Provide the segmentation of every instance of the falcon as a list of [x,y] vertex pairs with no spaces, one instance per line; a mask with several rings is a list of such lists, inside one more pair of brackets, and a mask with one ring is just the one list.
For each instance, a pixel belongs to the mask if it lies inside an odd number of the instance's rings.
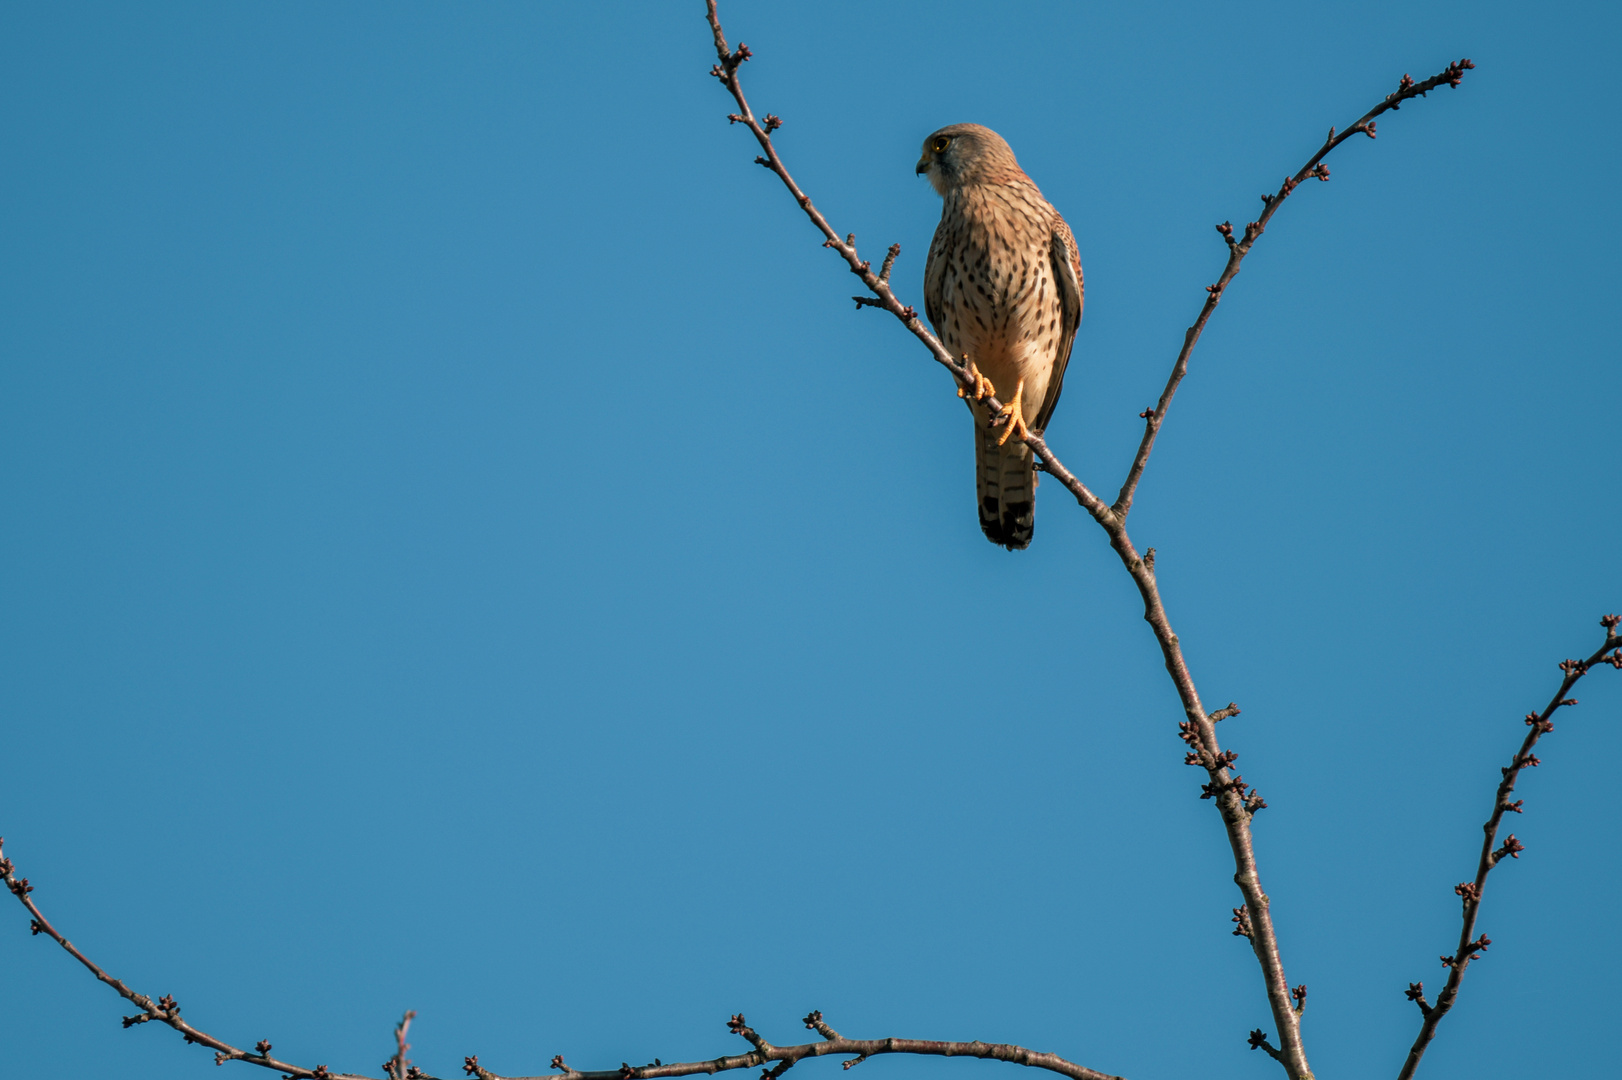
[[[981,528],[989,540],[1010,550],[1027,548],[1034,531],[1035,457],[1028,446],[1013,434],[1042,433],[1053,413],[1083,307],[1083,278],[1077,247],[1068,225],[1019,166],[1006,140],[978,124],[957,124],[939,129],[925,140],[917,169],[943,198],[943,211],[927,259],[924,286],[925,313],[946,350],[966,359],[974,386],[958,392],[968,403],[974,422],[977,494]],[[980,402],[999,393],[1013,389],[1001,411],[994,413]]]

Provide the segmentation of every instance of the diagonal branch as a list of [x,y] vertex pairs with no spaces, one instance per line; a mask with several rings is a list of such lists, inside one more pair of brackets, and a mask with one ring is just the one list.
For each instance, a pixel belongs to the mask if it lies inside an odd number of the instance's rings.
[[[740,112],[728,114],[729,122],[746,124],[764,153],[754,161],[775,173],[824,239],[824,246],[834,249],[876,298],[856,297],[857,307],[880,307],[896,317],[956,379],[960,388],[973,392],[978,382],[966,358],[954,357],[926,326],[912,306],[902,304],[889,285],[889,273],[899,252],[899,245],[892,245],[879,273],[874,273],[869,261],[861,259],[852,233],[842,238],[791,176],[774,146],[771,133],[783,125],[780,118],[772,114],[757,120],[742,90],[738,70],[753,54],[741,41],[736,51],[730,49],[719,19],[716,0],[707,0],[707,16],[719,61],[709,73],[721,81],[736,102]],[[1033,434],[1024,439],[1042,461],[1044,470],[1054,476],[1105,527],[1114,516],[1107,505],[1057,460],[1040,437]],[[994,414],[1004,405],[992,395],[982,399]]]
[[774,1067],[762,1071],[762,1080],[775,1080],[801,1060],[818,1057],[855,1055],[842,1064],[847,1070],[869,1057],[891,1054],[977,1058],[1002,1061],[1042,1069],[1076,1080],[1123,1080],[1118,1077],[1081,1066],[1054,1055],[1007,1044],[974,1042],[950,1042],[891,1038],[866,1040],[844,1038],[825,1023],[820,1012],[813,1012],[804,1019],[805,1026],[825,1036],[821,1041],[791,1046],[774,1046],[749,1027],[741,1014],[732,1017],[727,1027],[750,1042],[755,1049],[747,1053],[704,1061],[677,1063],[656,1062],[643,1066],[622,1065],[619,1069],[581,1072],[568,1068],[560,1055],[551,1061],[557,1072],[531,1077],[504,1077],[479,1065],[476,1057],[467,1058],[463,1071],[479,1080],[653,1080],[760,1067],[774,1061]]
[[1434,1006],[1425,999],[1422,983],[1411,983],[1406,996],[1417,1004],[1423,1016],[1422,1026],[1399,1074],[1399,1080],[1411,1080],[1441,1020],[1455,1002],[1466,969],[1477,953],[1484,952],[1492,940],[1483,935],[1472,939],[1488,875],[1506,856],[1516,859],[1524,847],[1511,833],[1500,847],[1494,848],[1501,819],[1506,812],[1522,813],[1522,800],[1508,801],[1522,768],[1539,766],[1540,760],[1531,752],[1541,736],[1553,730],[1552,714],[1561,707],[1579,704],[1567,695],[1577,681],[1597,664],[1609,664],[1622,671],[1622,637],[1616,632],[1622,617],[1612,614],[1600,620],[1606,631],[1605,643],[1587,659],[1567,659],[1559,665],[1565,675],[1559,688],[1542,713],[1528,713],[1524,720],[1530,729],[1508,767],[1501,768],[1502,779],[1497,788],[1492,813],[1483,827],[1484,837],[1475,880],[1458,884],[1454,892],[1461,897],[1463,906],[1461,933],[1456,951],[1439,959],[1449,968],[1449,977]]
[[1286,177],[1276,195],[1261,195],[1265,209],[1256,221],[1249,222],[1238,239],[1228,221],[1216,227],[1229,246],[1229,258],[1216,283],[1207,287],[1207,297],[1195,323],[1186,330],[1184,341],[1166,385],[1156,405],[1141,416],[1146,420],[1146,429],[1127,476],[1112,509],[1123,518],[1128,514],[1157,436],[1178,386],[1187,372],[1189,358],[1225,290],[1283,202],[1301,184],[1311,177],[1327,182],[1331,172],[1320,163],[1338,145],[1359,132],[1375,138],[1375,118],[1386,111],[1400,109],[1400,102],[1424,95],[1443,84],[1457,88],[1465,70],[1475,67],[1470,59],[1461,59],[1427,80],[1417,84],[1405,73],[1397,90],[1339,134],[1332,127],[1322,147],[1294,175]]

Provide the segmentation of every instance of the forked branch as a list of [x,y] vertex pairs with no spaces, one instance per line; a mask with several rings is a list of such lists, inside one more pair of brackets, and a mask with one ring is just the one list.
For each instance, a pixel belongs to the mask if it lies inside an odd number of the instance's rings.
[[1399,1074],[1399,1080],[1411,1080],[1443,1016],[1453,1007],[1466,970],[1472,960],[1492,943],[1485,935],[1473,937],[1489,873],[1506,857],[1515,858],[1526,848],[1510,833],[1501,846],[1495,846],[1499,827],[1505,812],[1522,813],[1523,800],[1509,801],[1521,770],[1542,763],[1531,751],[1543,735],[1553,731],[1552,715],[1562,707],[1576,706],[1578,701],[1567,696],[1577,682],[1594,667],[1607,664],[1622,671],[1622,639],[1617,630],[1622,618],[1612,613],[1600,619],[1606,633],[1603,645],[1587,659],[1566,659],[1559,664],[1564,676],[1559,688],[1541,713],[1526,713],[1527,735],[1508,766],[1501,768],[1501,781],[1497,787],[1492,812],[1483,827],[1484,837],[1474,881],[1458,883],[1453,890],[1462,899],[1462,924],[1456,951],[1439,959],[1449,970],[1448,978],[1434,1005],[1426,999],[1422,982],[1411,983],[1405,995],[1418,1006],[1423,1016],[1422,1026]]
[[[1206,714],[1159,593],[1154,572],[1153,549],[1141,557],[1126,530],[1125,519],[1175,391],[1186,373],[1190,356],[1225,289],[1279,207],[1304,179],[1330,177],[1322,158],[1354,133],[1375,136],[1375,117],[1441,85],[1457,86],[1471,63],[1466,58],[1420,84],[1405,75],[1396,90],[1339,135],[1332,128],[1323,146],[1297,173],[1285,179],[1278,194],[1263,196],[1264,212],[1236,238],[1228,223],[1218,227],[1229,247],[1229,258],[1218,281],[1210,286],[1200,314],[1187,332],[1158,405],[1142,414],[1147,427],[1115,505],[1107,505],[1061,463],[1039,435],[1021,433],[1045,470],[1067,488],[1103,529],[1140,592],[1144,608],[1185,711],[1179,734],[1190,749],[1185,761],[1205,769],[1209,777],[1201,792],[1219,808],[1232,850],[1236,882],[1245,900],[1241,925],[1257,956],[1281,1045],[1251,1038],[1252,1047],[1267,1046],[1293,1080],[1308,1080],[1312,1075],[1300,1036],[1300,1012],[1285,976],[1267,896],[1261,886],[1249,821],[1266,804],[1230,767],[1237,755],[1218,746],[1214,718]],[[764,123],[757,121],[740,85],[739,70],[752,54],[745,44],[731,50],[719,20],[716,0],[705,0],[718,60],[710,72],[724,84],[740,110],[727,119],[748,126],[764,153],[755,160],[776,174],[825,239],[872,293],[872,298],[856,297],[857,307],[881,307],[896,317],[956,379],[960,389],[972,389],[976,380],[968,357],[953,357],[923,324],[912,306],[901,304],[889,283],[895,248],[878,275],[858,253],[853,233],[842,239],[788,172],[771,139],[783,121],[769,113]]]

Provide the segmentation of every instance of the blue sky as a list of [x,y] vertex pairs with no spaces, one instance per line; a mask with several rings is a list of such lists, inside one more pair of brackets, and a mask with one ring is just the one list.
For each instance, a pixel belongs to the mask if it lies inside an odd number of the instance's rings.
[[[891,318],[850,309],[854,283],[725,119],[700,2],[636,5],[6,5],[0,37],[0,500],[0,708],[5,718],[0,832],[49,916],[118,977],[179,999],[193,1023],[244,1046],[265,1037],[295,1062],[375,1072],[400,1011],[417,1008],[416,1062],[444,1077],[469,1053],[504,1074],[735,1053],[730,1012],[784,1044],[813,1007],[846,1035],[1013,1040],[1135,1079],[1278,1075],[1244,1034],[1272,1026],[1250,951],[1227,931],[1237,896],[1219,824],[1176,740],[1177,705],[1130,584],[1094,524],[1047,485],[1029,552],[991,547],[975,527],[969,423],[946,377]],[[1333,179],[1292,197],[1228,293],[1173,410],[1133,515],[1206,701],[1244,706],[1222,733],[1267,801],[1256,836],[1291,979],[1311,988],[1304,1035],[1319,1076],[1394,1075],[1419,1020],[1405,984],[1438,985],[1499,769],[1558,680],[1556,661],[1596,647],[1601,613],[1622,608],[1616,456],[1618,238],[1614,6],[1487,4],[758,4],[724,6],[755,108],[785,117],[778,146],[816,202],[875,259],[899,241],[901,295],[915,302],[939,200],[911,170],[925,133],[968,120],[1000,130],[1079,238],[1089,302],[1049,441],[1084,480],[1112,491],[1224,249],[1212,225],[1255,215],[1258,198],[1397,83],[1470,55],[1480,69],[1333,154]],[[1421,1072],[1441,1078],[1607,1072],[1622,953],[1608,927],[1621,881],[1613,738],[1622,678],[1607,669],[1586,681],[1521,787],[1523,857],[1493,875],[1480,928],[1492,938]],[[0,1070],[10,1075],[213,1077],[211,1057],[156,1026],[120,1030],[121,1003],[28,929],[20,908],[0,919]],[[862,1069],[897,1080],[1005,1073],[994,1063],[870,1060]]]

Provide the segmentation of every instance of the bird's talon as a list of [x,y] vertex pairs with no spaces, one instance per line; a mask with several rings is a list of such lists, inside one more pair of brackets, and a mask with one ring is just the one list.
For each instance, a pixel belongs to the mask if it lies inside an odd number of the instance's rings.
[[1004,430],[997,442],[998,447],[1004,445],[1016,430],[1020,433],[1022,439],[1030,434],[1023,416],[1022,403],[1024,381],[1022,377],[1018,382],[1014,396],[998,413],[997,419],[1002,421]]
[[[964,359],[968,378],[972,382],[973,392],[973,399],[978,402],[989,396],[995,396],[995,390],[993,384],[979,372],[971,360],[966,355]],[[965,398],[969,396],[969,392],[961,382],[957,391],[958,398]]]

